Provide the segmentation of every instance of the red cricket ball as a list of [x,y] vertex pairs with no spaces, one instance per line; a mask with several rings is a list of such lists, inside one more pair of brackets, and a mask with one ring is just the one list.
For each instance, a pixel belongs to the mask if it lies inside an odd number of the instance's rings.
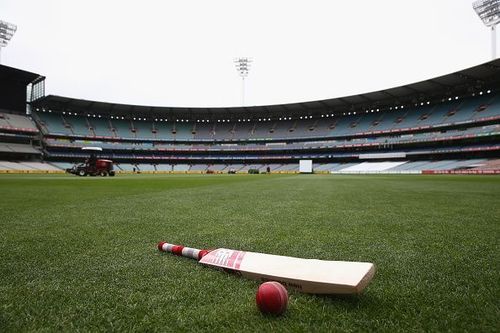
[[279,315],[283,313],[286,309],[288,304],[288,295],[287,291],[283,285],[278,282],[270,281],[261,284],[258,289],[256,296],[256,300],[257,306],[262,313],[267,314]]

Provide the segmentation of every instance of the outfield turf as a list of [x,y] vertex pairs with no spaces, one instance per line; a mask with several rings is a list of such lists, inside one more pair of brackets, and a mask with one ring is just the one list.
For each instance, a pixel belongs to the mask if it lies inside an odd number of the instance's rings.
[[[395,176],[271,175],[120,175],[114,178],[82,178],[66,175],[0,175],[0,332],[41,330],[48,331],[273,331],[453,331],[500,332],[500,176]],[[202,248],[223,247],[260,252],[322,259],[368,261],[377,264],[377,274],[363,295],[350,297],[306,295],[290,290],[289,309],[283,317],[263,317],[255,307],[255,294],[259,283],[202,266],[190,259],[159,253],[155,244],[161,240]]]

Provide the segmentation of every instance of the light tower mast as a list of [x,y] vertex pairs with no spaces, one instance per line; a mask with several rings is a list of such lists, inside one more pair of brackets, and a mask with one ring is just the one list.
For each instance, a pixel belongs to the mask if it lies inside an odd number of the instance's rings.
[[17,26],[13,24],[0,20],[0,65],[1,63],[1,51],[3,47],[6,47],[8,43],[11,39],[15,33],[17,29]]
[[500,21],[500,0],[478,0],[473,3],[473,8],[476,12],[479,17],[483,22],[486,26],[491,28],[492,54],[493,61],[497,58],[496,53],[496,26]]
[[252,63],[252,59],[251,58],[241,57],[243,58],[238,58],[234,60],[235,65],[237,70],[239,74],[242,79],[242,106],[245,106],[245,79],[248,75],[251,63]]

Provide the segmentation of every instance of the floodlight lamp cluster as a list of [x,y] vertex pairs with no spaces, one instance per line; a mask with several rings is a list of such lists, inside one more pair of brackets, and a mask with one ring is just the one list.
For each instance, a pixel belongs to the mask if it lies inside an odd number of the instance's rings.
[[473,3],[473,7],[475,11],[480,18],[487,27],[491,27],[497,25],[500,21],[500,0],[478,0]]
[[248,76],[249,70],[253,59],[244,57],[242,58],[238,58],[234,60],[235,65],[240,77],[244,78]]
[[8,43],[11,39],[15,33],[17,29],[17,26],[13,24],[0,20],[0,47],[6,47]]

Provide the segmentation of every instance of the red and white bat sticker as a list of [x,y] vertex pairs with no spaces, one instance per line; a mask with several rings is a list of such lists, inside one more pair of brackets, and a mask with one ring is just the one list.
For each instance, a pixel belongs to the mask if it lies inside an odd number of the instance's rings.
[[246,252],[227,249],[217,249],[210,252],[202,258],[199,262],[203,264],[206,264],[223,268],[234,269],[238,270],[244,257]]

